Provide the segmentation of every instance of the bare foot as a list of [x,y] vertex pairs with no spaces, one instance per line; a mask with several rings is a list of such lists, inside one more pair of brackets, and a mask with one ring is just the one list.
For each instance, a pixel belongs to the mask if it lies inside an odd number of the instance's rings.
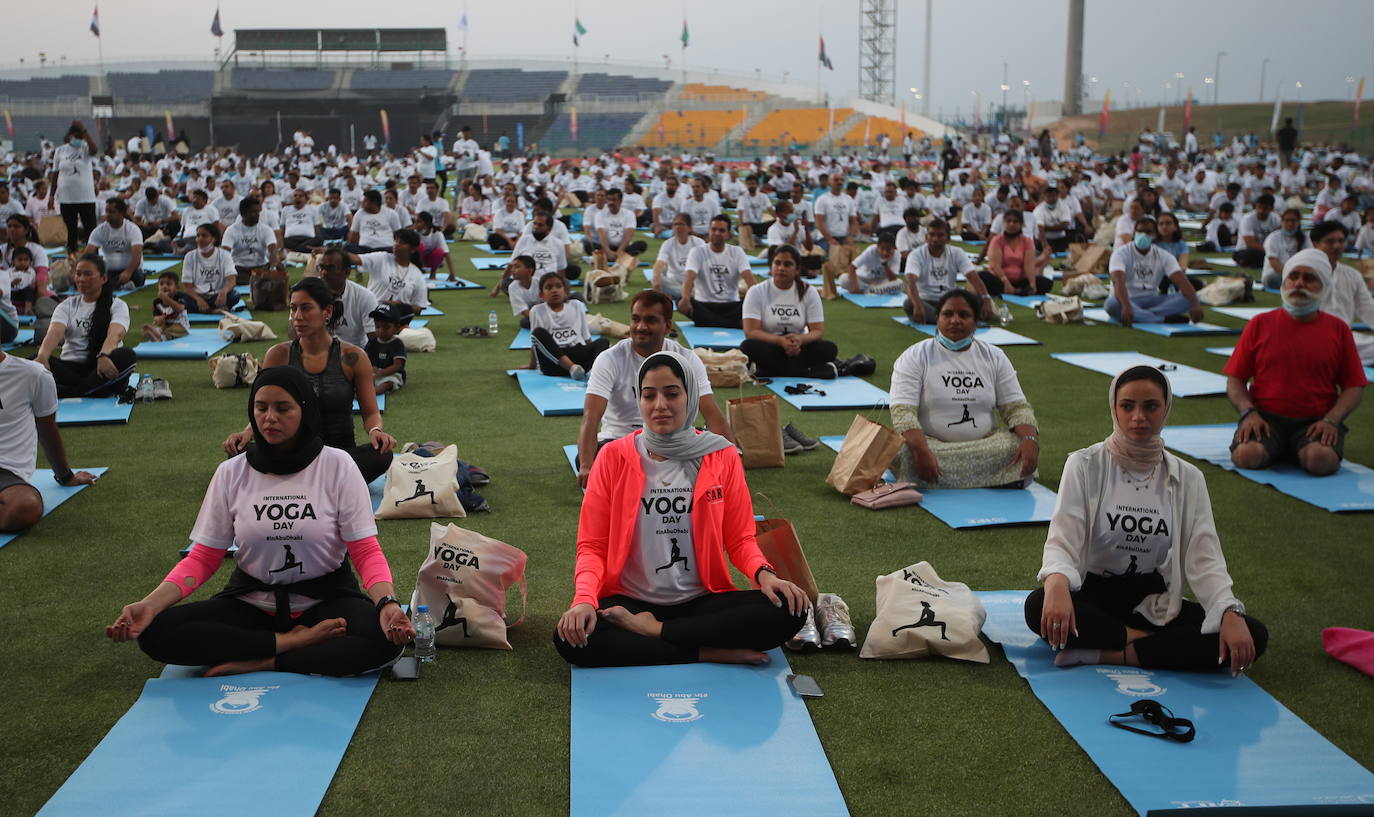
[[269,671],[275,668],[275,659],[271,658],[254,660],[226,662],[209,668],[205,673],[205,677],[214,677],[262,671]]
[[699,650],[699,661],[704,662],[730,664],[741,664],[758,666],[767,665],[770,661],[768,654],[759,651],[740,648],[727,648],[703,647]]
[[628,631],[655,638],[661,637],[662,625],[651,613],[647,612],[632,614],[622,606],[613,606],[599,611],[602,619],[615,626]]
[[310,627],[298,626],[286,633],[277,634],[276,650],[278,654],[344,636],[346,632],[347,624],[344,618],[334,618],[322,621]]

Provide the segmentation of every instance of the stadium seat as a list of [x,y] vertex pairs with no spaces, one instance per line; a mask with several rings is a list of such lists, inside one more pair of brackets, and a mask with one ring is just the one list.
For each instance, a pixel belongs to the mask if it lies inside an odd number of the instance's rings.
[[913,126],[903,127],[899,121],[876,117],[866,117],[851,128],[837,142],[839,146],[854,148],[862,147],[865,143],[865,133],[868,145],[876,145],[882,134],[886,133],[891,140],[894,149],[900,146],[907,131],[912,132],[915,139],[920,140],[925,134]]
[[609,150],[620,146],[624,138],[642,118],[642,113],[602,113],[578,114],[579,137],[574,141],[570,132],[570,114],[565,112],[559,115],[540,143],[542,151],[552,153],[556,151],[577,148],[583,151]]
[[478,102],[496,102],[543,101],[558,89],[567,77],[567,73],[560,71],[525,71],[517,69],[477,69],[469,72],[461,95],[464,100]]
[[112,72],[107,75],[112,96],[123,101],[163,103],[204,102],[210,98],[214,87],[214,73],[210,71],[166,70],[155,72]]
[[328,89],[334,85],[336,75],[335,71],[309,70],[271,70],[238,68],[233,71],[232,83],[234,88],[240,90],[273,91],[316,90]]
[[85,76],[63,75],[64,76],[0,81],[0,97],[31,99],[82,97],[89,97],[91,87],[90,78]]
[[580,76],[574,94],[579,95],[605,97],[638,97],[644,95],[662,95],[672,86],[671,82],[661,80],[621,75],[611,75],[603,73],[587,73]]
[[799,108],[772,111],[746,134],[745,141],[748,145],[769,146],[784,145],[793,141],[804,145],[811,144],[826,137],[832,123],[837,126],[855,113],[849,108],[833,109],[833,120],[831,108]]
[[350,88],[357,90],[446,89],[455,75],[451,70],[430,70],[393,70],[377,71],[359,70],[354,72]]
[[663,113],[639,142],[644,145],[655,147],[680,147],[709,149],[721,141],[730,131],[739,126],[746,116],[745,109],[703,110],[671,111]]
[[763,101],[767,99],[767,93],[718,85],[713,85],[698,83],[688,83],[680,87],[678,94],[681,99],[696,102],[734,102]]

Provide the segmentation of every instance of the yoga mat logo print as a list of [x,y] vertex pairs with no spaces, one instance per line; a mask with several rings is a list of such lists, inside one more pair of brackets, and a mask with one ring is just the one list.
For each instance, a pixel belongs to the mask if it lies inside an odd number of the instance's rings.
[[214,713],[230,715],[244,714],[256,711],[261,708],[260,698],[269,691],[280,688],[277,686],[244,687],[229,685],[222,685],[221,690],[223,696],[209,707]]
[[700,719],[705,716],[697,710],[698,701],[708,698],[709,694],[673,694],[649,693],[648,697],[657,703],[657,709],[652,713],[652,717],[662,722],[681,723],[692,722]]
[[1151,697],[1163,694],[1168,690],[1154,681],[1149,671],[1118,668],[1097,668],[1097,671],[1116,682],[1117,687],[1116,691],[1124,695],[1136,697]]

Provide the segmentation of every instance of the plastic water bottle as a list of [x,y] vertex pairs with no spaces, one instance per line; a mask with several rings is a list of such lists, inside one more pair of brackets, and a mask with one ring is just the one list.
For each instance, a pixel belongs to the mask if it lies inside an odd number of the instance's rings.
[[435,622],[429,613],[427,605],[418,605],[412,623],[416,632],[414,639],[415,655],[421,663],[427,663],[434,662],[436,658],[435,637]]
[[497,335],[499,326],[497,311],[493,309],[489,311],[488,320],[488,330],[490,335]]
[[998,300],[996,309],[1000,324],[1005,325],[1011,323],[1013,319],[1011,312],[1004,302]]
[[153,383],[151,376],[144,376],[140,380],[136,389],[136,397],[139,402],[147,403],[151,403],[155,400]]

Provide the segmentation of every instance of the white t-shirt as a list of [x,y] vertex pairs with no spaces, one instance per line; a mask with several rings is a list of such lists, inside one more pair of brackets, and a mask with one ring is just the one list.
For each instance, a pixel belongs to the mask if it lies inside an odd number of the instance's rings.
[[[501,230],[509,236],[518,236],[523,230],[526,225],[524,211],[518,207],[512,211],[508,211],[504,205],[493,210],[491,228],[495,230]],[[443,223],[442,218],[437,218],[435,223],[441,227]]]
[[1271,211],[1268,218],[1261,220],[1256,211],[1251,211],[1241,218],[1239,233],[1240,237],[1237,241],[1238,248],[1244,248],[1245,243],[1243,239],[1248,236],[1256,238],[1262,245],[1269,234],[1281,228],[1281,218],[1278,214]]
[[1109,264],[1109,272],[1120,271],[1124,273],[1128,295],[1143,295],[1158,294],[1159,287],[1164,278],[1181,269],[1173,255],[1157,246],[1152,245],[1146,253],[1141,253],[1131,244],[1116,249],[1111,256]]
[[740,222],[752,224],[761,223],[764,218],[764,212],[770,207],[770,199],[760,191],[750,196],[747,192],[738,198],[737,206]]
[[7,354],[0,364],[0,468],[29,481],[36,466],[36,448],[38,440],[34,418],[52,416],[57,411],[58,401],[55,384],[52,376],[42,365],[32,361]]
[[845,238],[850,232],[850,218],[856,216],[857,208],[855,200],[844,193],[837,195],[826,193],[816,200],[814,206],[814,214],[818,222],[823,215],[826,220],[825,231],[829,237],[838,238]]
[[996,409],[1025,398],[1014,369],[1004,350],[976,339],[970,346],[959,352],[948,350],[935,339],[921,340],[902,353],[894,365],[890,403],[918,406],[918,421],[924,433],[936,439],[948,442],[968,441],[984,438],[997,428]]
[[542,302],[539,293],[538,281],[540,276],[537,272],[532,278],[528,287],[521,284],[518,280],[512,279],[508,289],[508,296],[513,315],[520,316]]
[[903,255],[925,245],[925,231],[923,227],[918,227],[917,231],[913,234],[907,227],[903,226],[896,234],[896,247],[899,255]]
[[[193,542],[221,550],[237,543],[236,565],[249,575],[267,584],[286,584],[325,576],[341,566],[347,554],[346,543],[377,535],[369,491],[351,457],[342,450],[325,447],[311,464],[291,475],[264,474],[253,469],[242,454],[220,464],[209,485],[191,535]],[[244,601],[268,612],[275,611],[275,597],[267,591],[257,591],[239,597]],[[319,602],[313,598],[292,594],[289,601],[293,612],[304,611]]]
[[669,605],[682,603],[707,593],[701,580],[693,546],[691,514],[697,469],[694,463],[673,460],[657,461],[647,455],[642,436],[635,441],[644,473],[644,485],[636,515],[635,540],[621,572],[621,586],[627,596],[655,604]]
[[[65,327],[65,331],[61,358],[65,360],[85,360],[90,343],[89,336],[93,314],[96,306],[96,301],[87,302],[79,294],[65,299],[55,309],[51,319],[51,324],[60,324]],[[127,305],[122,298],[114,298],[111,307],[111,326],[120,325],[127,331],[130,322],[130,313]]]
[[187,207],[181,214],[181,236],[187,238],[194,238],[197,228],[203,224],[218,222],[218,214],[216,210],[207,204],[204,208]]
[[393,233],[401,227],[399,216],[393,211],[384,207],[376,213],[369,213],[364,210],[359,210],[353,214],[351,229],[357,232],[359,245],[372,248],[389,247],[393,246]]
[[1281,228],[1269,233],[1263,241],[1263,246],[1265,254],[1265,271],[1269,272],[1269,259],[1277,259],[1280,270],[1295,253],[1311,247],[1311,241],[1307,234],[1300,230],[1296,239],[1285,234]]
[[107,268],[112,271],[122,271],[128,268],[132,258],[132,248],[136,246],[140,247],[144,244],[141,229],[130,220],[126,218],[119,228],[115,228],[107,221],[101,222],[90,234],[89,243],[99,249],[106,260]]
[[680,293],[684,282],[689,254],[698,247],[706,246],[706,242],[694,235],[689,235],[686,243],[679,242],[675,235],[662,242],[656,261],[664,261],[665,267],[661,275],[664,286],[674,292]]
[[379,251],[359,256],[361,268],[368,273],[368,287],[379,302],[397,302],[422,308],[430,304],[423,276],[417,265],[411,264],[401,267],[391,252]]
[[962,214],[962,227],[977,232],[981,232],[990,225],[993,217],[991,209],[986,203],[980,206],[970,202],[963,207]]
[[541,301],[530,308],[529,317],[531,331],[542,328],[549,331],[557,345],[561,348],[583,345],[591,342],[591,334],[588,326],[586,308],[582,301],[567,300],[560,311],[555,311],[547,304]]
[[53,151],[52,164],[59,174],[57,184],[56,195],[60,202],[70,204],[96,202],[93,169],[93,158],[88,144],[82,140],[74,144],[62,144]]
[[191,284],[194,290],[204,297],[208,297],[220,291],[225,286],[225,279],[229,276],[237,276],[233,258],[230,252],[222,247],[215,247],[208,258],[202,255],[198,248],[191,251],[184,258],[181,280],[185,284]]
[[960,248],[946,245],[942,253],[938,258],[931,255],[930,248],[927,244],[911,251],[906,259],[905,276],[915,276],[918,297],[924,301],[937,301],[945,291],[955,288],[960,277],[967,278],[974,270],[974,266],[966,253]]
[[666,229],[670,228],[673,220],[677,213],[681,211],[684,197],[680,188],[677,195],[669,197],[666,191],[658,193],[653,199],[652,204],[653,209],[658,210],[658,222],[662,228]]
[[269,247],[276,243],[275,232],[260,220],[258,224],[249,227],[239,220],[225,230],[221,244],[222,247],[231,251],[235,265],[246,267],[258,267],[266,264],[270,258]]
[[284,232],[284,236],[288,238],[297,236],[314,237],[316,226],[320,224],[321,220],[318,208],[309,204],[297,209],[294,204],[281,210],[280,216]]
[[853,261],[852,266],[857,272],[861,284],[869,286],[878,285],[888,281],[901,279],[901,260],[900,252],[894,251],[884,264],[876,245],[867,248]]
[[1158,570],[1168,561],[1172,544],[1172,533],[1169,528],[1172,510],[1168,497],[1166,467],[1161,461],[1152,476],[1128,473],[1112,461],[1097,516],[1090,521],[1091,529],[1085,567],[1088,572],[1103,575],[1143,574]]
[[365,346],[368,334],[375,331],[375,321],[369,316],[379,305],[376,296],[367,288],[351,280],[346,282],[345,290],[340,299],[343,305],[341,312],[332,330],[332,334],[340,340],[361,347]]
[[240,217],[240,206],[243,198],[237,194],[231,199],[225,199],[220,193],[210,201],[208,206],[216,212],[219,223],[232,224]]
[[[1059,223],[1072,224],[1073,220],[1073,212],[1071,206],[1062,197],[1053,208],[1046,202],[1042,202],[1034,208],[1034,213],[1037,221],[1046,225]],[[1047,225],[1045,235],[1046,239],[1056,239],[1064,237],[1065,229],[1050,230]]]
[[[619,342],[597,357],[589,374],[586,393],[606,399],[607,404],[598,435],[599,442],[618,439],[642,427],[643,423],[636,392],[638,371],[645,359],[635,353],[632,339],[626,339]],[[712,391],[705,367],[700,358],[689,349],[670,339],[664,339],[662,349],[684,357],[695,370],[699,402],[711,399]]]
[[742,307],[742,318],[760,320],[763,330],[775,335],[802,334],[812,325],[824,323],[823,308],[816,287],[807,287],[804,295],[799,297],[797,283],[786,289],[779,288],[771,279],[748,289]]
[[738,245],[726,244],[720,253],[713,252],[709,244],[704,243],[688,252],[687,270],[696,272],[696,282],[693,294],[694,299],[706,303],[731,303],[739,301],[739,282],[741,275],[750,269],[748,257]]
[[618,212],[612,213],[609,206],[596,217],[596,230],[606,232],[609,245],[608,250],[618,248],[626,235],[626,231],[633,235],[636,225],[636,218],[633,212],[628,210],[622,206]]
[[341,202],[338,206],[331,205],[327,202],[318,206],[317,211],[319,215],[321,224],[326,229],[342,230],[347,228],[349,218],[351,214],[349,208]]
[[708,234],[710,221],[721,212],[717,200],[709,195],[705,195],[701,201],[697,201],[694,197],[687,197],[682,203],[680,212],[686,212],[691,220],[693,234],[704,237]]
[[566,244],[558,239],[551,231],[543,240],[536,240],[532,233],[523,233],[516,243],[511,257],[529,255],[534,258],[536,265],[533,281],[537,282],[545,273],[560,272],[566,268]]

